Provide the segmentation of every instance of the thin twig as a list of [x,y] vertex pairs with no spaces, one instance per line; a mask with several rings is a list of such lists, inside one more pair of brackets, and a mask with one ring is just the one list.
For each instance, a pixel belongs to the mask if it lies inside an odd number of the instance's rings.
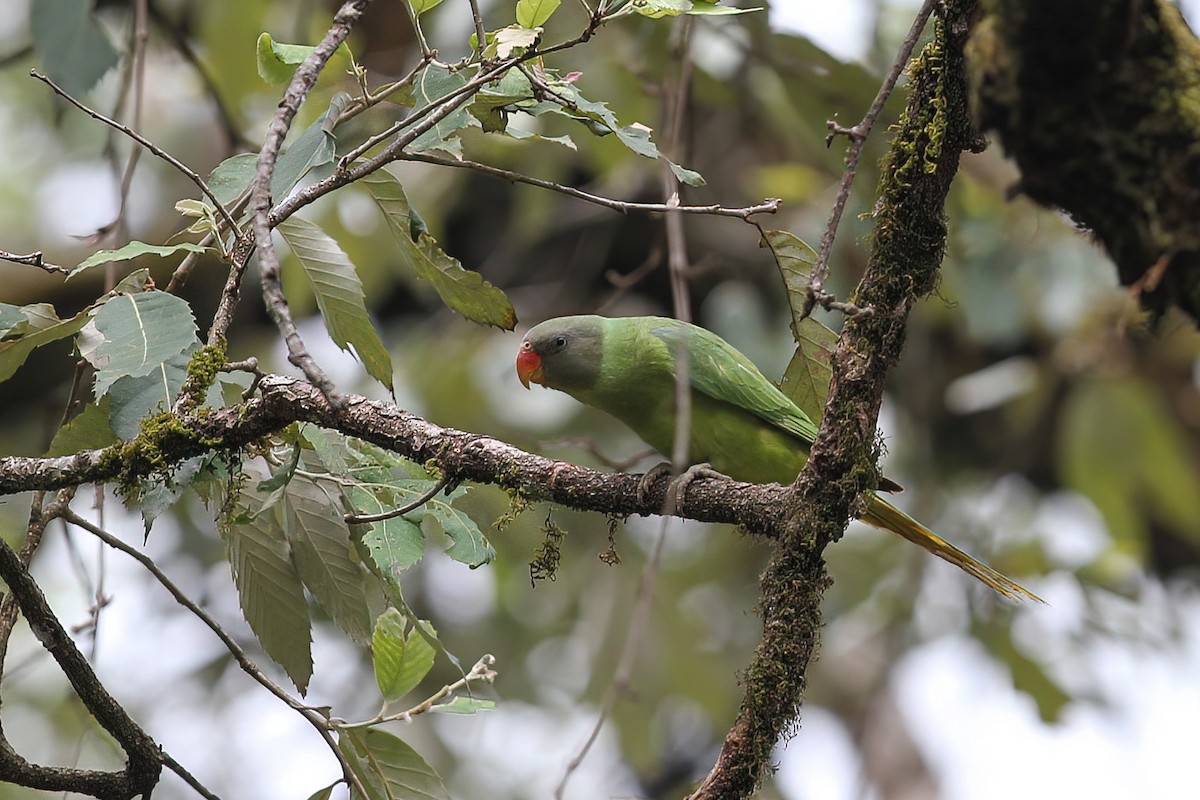
[[431,500],[450,483],[449,475],[443,475],[430,489],[411,502],[398,508],[373,514],[358,514],[348,513],[344,515],[344,521],[350,524],[378,522],[404,515],[419,508]]
[[188,167],[160,148],[148,139],[126,126],[92,109],[73,97],[46,76],[34,69],[29,73],[33,77],[45,83],[57,94],[88,115],[114,128],[132,139],[188,177],[214,205],[217,211],[225,220],[232,230],[237,231],[236,223],[200,176]]
[[496,659],[492,654],[485,654],[477,661],[469,672],[453,683],[445,686],[418,704],[404,711],[386,715],[380,714],[369,720],[351,723],[334,719],[330,720],[330,724],[338,730],[346,730],[365,727],[371,727],[382,723],[398,721],[410,721],[412,717],[428,712],[442,699],[476,681],[493,682],[498,674],[492,667]]
[[[925,0],[914,21],[890,69],[867,112],[858,124],[848,129],[831,121],[827,123],[830,131],[826,142],[832,142],[833,137],[840,134],[848,137],[850,142],[845,159],[845,166],[830,217],[823,233],[817,257],[810,280],[810,289],[801,316],[806,318],[811,312],[814,304],[820,300],[829,271],[829,262],[834,241],[849,196],[863,148],[877,118],[895,86],[929,18],[940,0]],[[828,308],[827,302],[821,302]]]
[[44,261],[42,251],[37,251],[23,255],[8,252],[0,249],[0,260],[5,260],[10,262],[39,268],[51,273],[69,274],[70,270],[66,268]]
[[149,557],[67,508],[61,516],[66,521],[94,535],[110,546],[128,555],[144,567],[174,598],[212,631],[227,649],[244,672],[308,721],[319,733],[341,764],[345,778],[352,782],[355,788],[367,796],[345,757],[338,748],[329,731],[329,723],[322,714],[298,701],[267,676],[238,643],[206,612],[185,595],[171,579]]
[[165,751],[161,751],[161,758],[163,765],[172,771],[178,776],[190,787],[198,794],[207,800],[220,800],[219,796],[208,789],[173,757]]
[[255,246],[259,256],[262,292],[264,304],[286,343],[290,362],[301,369],[313,384],[317,386],[335,408],[344,401],[329,377],[309,353],[292,317],[288,303],[282,289],[280,259],[273,242],[270,215],[272,203],[271,184],[280,150],[299,107],[313,87],[328,60],[348,36],[353,25],[365,11],[371,0],[347,0],[339,9],[332,24],[320,42],[296,70],[270,123],[259,154],[255,175],[250,188],[251,227]]
[[469,0],[469,4],[471,9],[477,40],[477,49],[482,59],[482,54],[487,45],[486,36],[486,31],[480,9],[478,0]]
[[444,158],[426,153],[403,153],[401,160],[428,163],[443,166],[469,169],[514,183],[522,183],[553,191],[624,213],[634,212],[657,213],[676,211],[682,214],[695,214],[731,217],[745,220],[756,214],[777,212],[783,202],[778,198],[769,198],[756,205],[738,208],[730,208],[717,205],[682,205],[672,206],[667,203],[646,203],[617,200],[588,192],[551,181],[472,161]]

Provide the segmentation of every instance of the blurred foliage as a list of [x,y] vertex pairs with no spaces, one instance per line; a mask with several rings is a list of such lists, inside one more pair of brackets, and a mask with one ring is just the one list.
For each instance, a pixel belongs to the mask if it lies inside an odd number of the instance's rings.
[[[908,488],[902,499],[933,527],[1052,600],[1062,581],[1089,599],[1083,615],[1119,602],[1133,608],[1147,581],[1189,587],[1200,564],[1200,334],[1172,316],[1147,331],[1101,253],[1061,217],[1006,194],[1018,177],[995,150],[965,158],[950,207],[951,245],[937,296],[916,310],[885,409],[886,472]],[[467,574],[435,551],[403,577],[403,593],[416,618],[431,620],[447,650],[469,661],[488,651],[497,657],[497,718],[536,719],[563,754],[578,748],[619,659],[636,585],[660,521],[632,519],[616,525],[617,565],[606,564],[611,521],[559,508],[516,509],[504,493],[482,486],[459,501],[496,549],[494,562]],[[826,119],[855,120],[874,96],[882,70],[840,62],[803,37],[772,29],[768,13],[698,20],[692,32],[693,77],[684,147],[668,156],[704,176],[707,185],[683,190],[686,203],[740,206],[778,195],[786,204],[768,226],[817,240],[842,167],[843,143],[825,144]],[[604,792],[673,798],[706,772],[741,699],[735,677],[759,639],[754,606],[766,545],[730,529],[674,522],[636,675],[615,714]],[[546,455],[596,466],[637,453],[642,444],[612,420],[541,390],[526,395],[511,372],[519,336],[478,327],[450,312],[402,264],[391,213],[381,215],[366,192],[345,189],[306,210],[352,262],[395,371],[398,404],[440,424],[486,433]],[[522,326],[564,313],[671,313],[661,220],[614,211],[462,169],[407,162],[394,170],[411,208],[446,254],[509,295]],[[1049,722],[1089,695],[1011,624],[1037,612],[1009,608],[902,541],[857,528],[830,551],[829,635],[807,701],[836,712],[870,761],[863,734],[872,706],[887,696],[892,669],[917,645],[947,635],[975,635]],[[335,2],[152,1],[143,133],[202,175],[258,139],[278,94],[258,77],[255,48],[264,30],[277,42],[314,42],[327,24]],[[119,168],[130,144],[55,99],[33,79],[29,23],[6,25],[0,88],[6,158],[0,161],[1,247],[69,266],[124,242],[98,232],[115,218]],[[771,375],[782,375],[792,348],[784,284],[754,228],[732,219],[694,216],[684,220],[692,261],[690,314],[747,353]],[[575,136],[576,149],[551,141],[514,141],[470,126],[459,131],[465,157],[619,199],[659,202],[662,182],[654,162],[636,157],[615,136],[585,137],[569,119],[530,117],[541,137]],[[553,56],[547,63],[591,98],[603,98],[622,122],[661,126],[663,77],[671,68],[671,24],[634,16],[608,26],[590,43]],[[0,387],[0,440],[5,454],[44,454],[68,399],[74,361],[65,345],[44,347]],[[403,736],[439,770],[455,796],[523,797],[558,780],[565,756],[523,782],[480,773],[469,725],[515,727],[475,715],[465,722],[403,727]],[[150,537],[160,563],[198,593],[234,596],[218,534],[199,502],[187,498],[160,519]],[[85,726],[66,689],[9,667],[5,677],[5,721],[37,719],[15,743],[34,757],[69,760]],[[164,244],[182,226],[174,202],[194,195],[194,186],[159,161],[143,156],[125,218],[127,238]],[[871,137],[834,255],[830,289],[844,297],[863,267],[876,167],[900,101],[893,98]],[[376,81],[401,77],[420,55],[401,3],[375,3],[349,43],[356,62]],[[70,319],[102,293],[103,268],[66,282],[34,269],[0,262],[0,302],[53,304],[60,320]],[[287,369],[272,326],[250,290],[230,334],[230,359],[256,355],[270,369]],[[229,658],[206,643],[170,691],[235,706]],[[422,15],[425,35],[447,60],[460,57],[471,28],[465,4],[452,0]],[[372,685],[370,663],[347,655],[348,678],[312,691],[341,715],[374,713],[357,686]],[[203,329],[225,276],[218,262],[202,258],[183,293]],[[357,363],[340,362],[310,319],[304,333],[344,389],[380,394]],[[338,91],[354,91],[354,79],[334,67],[302,108],[296,131],[320,118]],[[205,763],[200,779],[235,796],[262,764]],[[68,568],[47,584],[66,619],[87,618],[87,599]],[[312,314],[320,301],[290,259],[283,278],[294,312]],[[99,2],[98,20],[113,42],[127,36],[130,2]],[[1052,510],[1067,492],[1084,545],[1064,546]],[[529,579],[549,530],[560,556],[553,581]],[[25,523],[20,496],[0,504],[0,531],[13,542]],[[894,50],[887,9],[866,63],[886,66]],[[120,66],[87,95],[102,110],[119,102]],[[1073,646],[1084,652],[1088,637],[1138,640],[1138,630],[1085,625]],[[581,22],[567,3],[546,25],[547,35],[568,36]],[[32,638],[17,638],[10,656],[51,672]],[[396,113],[385,104],[349,123],[348,139]],[[134,614],[175,620],[182,611],[161,596]],[[441,659],[421,686],[433,691],[458,675]],[[162,699],[125,691],[135,716],[149,716]],[[88,736],[84,762],[113,763],[114,753]],[[484,3],[489,25],[505,25],[512,9]],[[131,541],[140,541],[140,521],[113,512]],[[319,619],[317,644],[342,636]],[[157,265],[150,276],[164,286],[171,267]],[[186,796],[185,788],[168,784],[162,796]],[[135,258],[114,274],[152,265]]]

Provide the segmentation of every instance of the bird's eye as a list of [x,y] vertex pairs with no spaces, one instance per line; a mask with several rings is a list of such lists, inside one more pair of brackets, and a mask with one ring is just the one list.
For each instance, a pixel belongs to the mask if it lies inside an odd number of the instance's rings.
[[566,347],[568,343],[568,339],[564,336],[560,335],[554,338],[553,345],[555,349],[560,350]]

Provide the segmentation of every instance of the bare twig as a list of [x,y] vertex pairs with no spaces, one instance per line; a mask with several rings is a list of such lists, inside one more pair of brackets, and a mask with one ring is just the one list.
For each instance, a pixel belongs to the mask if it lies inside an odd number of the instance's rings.
[[[941,0],[925,0],[914,21],[890,69],[866,114],[858,124],[848,129],[832,121],[827,122],[830,132],[826,142],[831,142],[835,135],[846,135],[850,141],[845,160],[845,166],[831,213],[822,237],[816,261],[810,280],[810,291],[801,316],[810,314],[814,304],[821,301],[824,284],[829,272],[829,261],[837,230],[847,202],[864,145],[878,116],[894,88],[932,12]],[[827,302],[820,302],[825,307],[834,307]]]
[[0,249],[0,259],[14,263],[36,267],[52,273],[69,274],[70,270],[66,268],[44,261],[42,251],[37,251],[23,255],[8,252]]
[[64,520],[89,532],[110,546],[124,553],[137,561],[169,592],[176,601],[195,616],[212,631],[227,649],[244,672],[308,721],[325,741],[341,765],[344,777],[366,797],[363,789],[345,757],[338,748],[329,731],[328,720],[319,712],[298,701],[272,680],[265,673],[246,653],[244,649],[206,612],[183,593],[150,558],[101,528],[68,509],[61,515]]
[[191,180],[214,205],[217,211],[221,215],[232,230],[236,231],[236,223],[200,176],[181,162],[140,134],[126,126],[90,108],[70,95],[52,80],[36,70],[31,70],[31,76],[45,83],[57,94],[82,111],[95,119],[116,129],[171,165]]
[[[570,779],[585,759],[620,698],[631,682],[648,626],[670,522],[681,493],[669,488],[663,499],[662,520],[651,556],[642,571],[618,666],[602,700],[600,710],[588,738],[568,764],[554,794],[555,800],[561,800]],[[676,318],[686,321],[690,319],[690,301],[686,276],[689,263],[682,215],[679,211],[679,182],[664,162],[662,171],[668,263]],[[690,86],[691,64],[688,51],[692,18],[686,16],[676,21],[672,32],[673,54],[680,70],[664,95],[664,129],[667,133],[666,146],[672,156],[678,157],[682,147],[682,135]],[[672,470],[677,475],[690,465],[689,450],[692,411],[687,337],[681,337],[675,355],[675,433],[672,451]]]
[[449,476],[443,475],[430,489],[409,503],[397,508],[374,514],[354,514],[348,513],[344,515],[344,521],[350,524],[378,522],[404,515],[418,509],[432,499],[450,483]]
[[255,174],[250,190],[251,227],[260,262],[263,300],[286,343],[290,362],[301,369],[335,407],[343,400],[330,379],[310,355],[293,320],[281,285],[280,262],[272,237],[271,206],[271,181],[280,149],[301,104],[311,90],[324,66],[340,44],[348,37],[351,27],[363,14],[371,0],[347,0],[339,9],[330,28],[320,42],[297,69],[268,128],[259,156]]
[[382,723],[398,721],[410,721],[412,717],[428,712],[440,701],[454,692],[478,681],[493,683],[498,674],[492,667],[495,662],[495,656],[486,653],[474,665],[470,671],[454,683],[446,685],[418,704],[404,711],[391,714],[380,714],[369,720],[351,723],[334,719],[329,722],[331,727],[341,730],[375,726]]
[[201,783],[173,757],[165,751],[162,751],[161,758],[163,765],[175,773],[190,787],[198,794],[206,800],[220,800],[220,798]]
[[444,158],[427,153],[405,153],[399,159],[473,170],[514,183],[522,183],[550,190],[624,213],[634,212],[659,213],[674,211],[684,214],[715,215],[747,220],[754,215],[764,213],[775,213],[783,203],[779,198],[769,198],[756,205],[738,208],[730,208],[717,205],[681,205],[672,206],[667,203],[647,203],[624,201],[598,195],[551,181],[473,161]]

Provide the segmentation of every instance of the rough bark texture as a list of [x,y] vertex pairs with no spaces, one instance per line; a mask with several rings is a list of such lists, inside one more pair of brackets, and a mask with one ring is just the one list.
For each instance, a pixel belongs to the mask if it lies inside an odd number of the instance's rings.
[[967,52],[979,128],[994,131],[1022,172],[1020,190],[1039,203],[1062,209],[1095,234],[1115,261],[1122,284],[1135,286],[1146,307],[1159,312],[1174,303],[1200,320],[1200,44],[1169,0],[985,0],[986,14],[973,32]]
[[833,383],[818,437],[789,502],[789,522],[762,577],[761,611],[765,632],[744,679],[746,690],[739,717],[726,740],[716,765],[693,799],[742,798],[751,794],[768,771],[774,746],[797,727],[807,668],[819,645],[821,595],[829,582],[822,554],[826,545],[840,538],[862,492],[877,485],[877,421],[886,375],[901,353],[906,319],[914,301],[933,290],[945,243],[944,202],[962,150],[972,148],[977,141],[969,122],[966,78],[962,55],[973,0],[946,3],[936,23],[934,40],[911,62],[911,94],[886,158],[881,180],[872,255],[853,302],[871,312],[848,318],[833,358]]

